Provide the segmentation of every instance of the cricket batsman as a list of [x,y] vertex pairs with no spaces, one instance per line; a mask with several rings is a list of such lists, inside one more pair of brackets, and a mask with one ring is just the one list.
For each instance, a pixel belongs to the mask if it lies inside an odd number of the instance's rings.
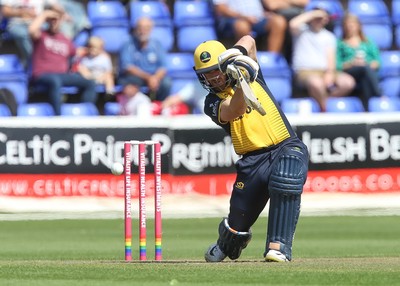
[[[243,36],[231,49],[226,49],[222,43],[212,40],[201,43],[194,52],[194,69],[202,86],[209,92],[205,99],[204,111],[216,124],[220,126],[231,136],[235,152],[241,156],[236,165],[237,174],[230,200],[229,215],[221,221],[218,227],[219,238],[206,250],[205,257],[206,262],[221,262],[227,257],[234,260],[239,258],[242,250],[247,246],[252,237],[251,228],[269,201],[268,227],[264,255],[266,261],[280,262],[291,261],[293,239],[300,212],[301,193],[307,177],[309,156],[307,149],[303,142],[298,138],[265,82],[257,61],[255,40],[250,36]],[[239,83],[241,76],[251,88],[244,91]],[[252,98],[249,89],[254,95],[259,106],[249,103],[248,98]]]

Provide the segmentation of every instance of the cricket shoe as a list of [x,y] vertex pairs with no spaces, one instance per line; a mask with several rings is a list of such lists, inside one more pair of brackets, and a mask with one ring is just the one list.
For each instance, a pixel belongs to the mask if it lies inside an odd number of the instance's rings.
[[226,257],[226,255],[222,252],[217,244],[212,244],[208,249],[205,254],[205,260],[208,262],[219,262],[223,261]]
[[286,256],[279,251],[277,250],[270,249],[267,254],[266,253],[265,260],[268,262],[289,262],[289,261]]

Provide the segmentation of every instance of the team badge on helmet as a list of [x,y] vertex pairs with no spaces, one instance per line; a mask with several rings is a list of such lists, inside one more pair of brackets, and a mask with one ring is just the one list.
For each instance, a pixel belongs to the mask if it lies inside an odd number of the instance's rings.
[[200,61],[203,63],[208,63],[206,62],[210,61],[211,57],[210,53],[206,51],[205,51],[201,53],[200,56]]

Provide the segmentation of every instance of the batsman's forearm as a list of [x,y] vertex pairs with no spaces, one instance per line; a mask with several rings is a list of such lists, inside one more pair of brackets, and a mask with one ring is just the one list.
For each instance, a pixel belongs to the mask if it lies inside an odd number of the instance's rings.
[[257,60],[256,45],[254,38],[248,35],[247,35],[238,40],[238,42],[234,45],[237,46],[241,46],[247,50],[248,56],[252,58],[253,60]]

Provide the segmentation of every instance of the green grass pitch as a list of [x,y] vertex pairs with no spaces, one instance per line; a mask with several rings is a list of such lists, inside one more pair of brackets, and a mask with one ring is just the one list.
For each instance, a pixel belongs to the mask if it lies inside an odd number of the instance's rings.
[[[163,251],[164,261],[147,263],[137,262],[138,252],[137,232],[135,232],[133,243],[133,254],[135,261],[128,263],[124,261],[124,251],[123,220],[58,220],[36,221],[0,221],[0,286],[12,285],[36,285],[140,285],[144,286],[163,285],[317,285],[400,285],[400,216],[338,216],[334,217],[301,217],[296,234],[292,263],[264,263],[262,256],[264,249],[266,226],[266,218],[262,216],[253,228],[253,239],[237,262],[228,261],[216,264],[204,263],[203,254],[208,245],[217,239],[217,228],[220,218],[182,219],[164,219],[163,224]],[[150,261],[154,255],[153,221],[149,219],[147,234],[148,254]],[[137,230],[137,221],[134,221],[133,230]]]

